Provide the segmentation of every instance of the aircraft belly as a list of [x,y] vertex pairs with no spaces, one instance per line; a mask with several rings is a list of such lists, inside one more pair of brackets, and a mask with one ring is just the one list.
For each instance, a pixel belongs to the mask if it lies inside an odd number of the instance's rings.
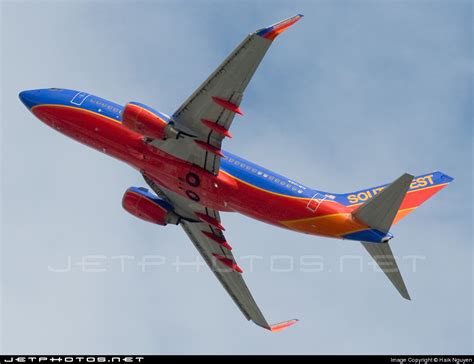
[[306,196],[296,197],[270,192],[239,180],[227,173],[220,173],[216,176],[201,168],[167,153],[152,145],[145,144],[141,135],[129,130],[118,121],[103,115],[79,108],[56,105],[43,105],[32,110],[36,116],[60,132],[78,141],[127,163],[154,179],[157,183],[170,190],[203,205],[219,211],[235,211],[266,223],[308,234],[336,237],[363,229],[363,225],[353,220],[349,210],[345,207],[333,201],[325,201],[319,205],[317,210],[308,208],[311,199]]
[[84,109],[59,105],[41,105],[36,107],[31,111],[41,120],[61,133],[79,142],[130,164],[135,164],[139,157],[139,153],[130,153],[130,149],[137,150],[141,141],[141,137],[137,134],[130,131],[122,126],[119,121],[104,116]]

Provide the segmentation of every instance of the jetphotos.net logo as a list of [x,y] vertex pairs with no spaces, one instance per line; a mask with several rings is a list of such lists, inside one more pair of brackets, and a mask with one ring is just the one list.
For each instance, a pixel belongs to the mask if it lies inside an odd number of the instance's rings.
[[139,363],[144,360],[144,356],[68,356],[64,355],[58,356],[10,356],[4,355],[0,357],[0,363],[11,363],[15,364],[20,363],[43,363],[41,364],[50,363]]
[[[208,265],[201,256],[188,257],[156,255],[143,255],[139,256],[129,255],[88,255],[76,256],[68,255],[48,265],[47,271],[55,274],[80,272],[85,273],[145,273],[163,270],[170,270],[180,273],[207,271]],[[245,272],[250,273],[257,271],[268,271],[281,274],[295,272],[309,273],[338,272],[343,273],[348,272],[383,271],[370,256],[354,255],[346,255],[330,259],[320,255],[302,255],[298,256],[288,255],[274,255],[268,256],[249,255],[236,257],[236,261]],[[419,268],[426,260],[426,256],[414,255],[403,255],[395,258],[404,271],[417,272]],[[220,266],[217,261],[211,259],[209,262],[215,270],[225,272],[230,269]],[[386,269],[391,267],[386,265]]]

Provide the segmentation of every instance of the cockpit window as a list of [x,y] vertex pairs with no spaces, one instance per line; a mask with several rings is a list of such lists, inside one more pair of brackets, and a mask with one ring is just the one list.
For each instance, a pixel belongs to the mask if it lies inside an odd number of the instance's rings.
[[63,89],[59,88],[49,88],[50,91],[63,91]]

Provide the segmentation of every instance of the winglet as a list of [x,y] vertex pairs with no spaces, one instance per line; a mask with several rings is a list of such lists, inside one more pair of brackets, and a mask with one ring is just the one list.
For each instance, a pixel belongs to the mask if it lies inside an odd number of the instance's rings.
[[300,320],[296,319],[293,319],[291,320],[290,320],[275,324],[270,326],[269,330],[272,332],[278,332],[283,330],[295,324]]
[[302,13],[294,16],[277,23],[265,28],[261,29],[256,32],[256,34],[262,37],[273,41],[276,37],[302,18],[303,17]]

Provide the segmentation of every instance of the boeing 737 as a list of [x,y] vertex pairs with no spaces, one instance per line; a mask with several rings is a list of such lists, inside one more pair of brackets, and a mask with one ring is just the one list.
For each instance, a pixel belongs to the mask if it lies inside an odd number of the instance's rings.
[[56,88],[22,91],[19,96],[24,105],[42,122],[63,134],[126,163],[140,172],[151,190],[141,187],[131,187],[123,194],[122,205],[126,211],[145,221],[162,226],[172,224],[181,226],[205,261],[247,320],[271,331],[279,331],[296,323],[296,319],[273,325],[269,324],[254,300],[243,278],[242,271],[234,257],[232,247],[224,235],[220,212],[237,212],[260,221],[297,232],[319,236],[361,242],[404,299],[410,298],[389,244],[393,236],[389,229],[454,179],[439,171],[416,176],[405,173],[391,183],[343,194],[320,191],[269,170],[221,149],[224,139],[232,137],[229,131],[234,118],[243,115],[240,107],[245,89],[267,51],[277,36],[299,20],[303,15],[297,15],[250,34],[171,116],[140,103],[131,102],[123,106],[85,92]]

